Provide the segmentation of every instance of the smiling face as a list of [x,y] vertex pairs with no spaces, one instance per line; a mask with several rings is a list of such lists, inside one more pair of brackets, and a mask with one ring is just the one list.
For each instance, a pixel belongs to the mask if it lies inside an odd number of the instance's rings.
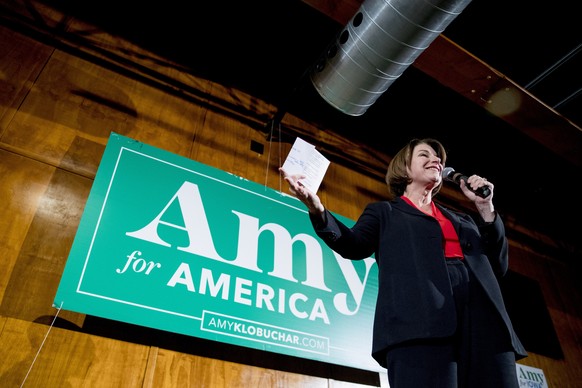
[[413,149],[409,165],[407,169],[408,175],[412,180],[413,183],[423,185],[430,185],[434,186],[439,184],[442,179],[442,175],[443,165],[440,158],[437,153],[432,147],[425,143],[419,143]]
[[432,195],[436,195],[442,186],[442,170],[447,158],[446,150],[438,140],[430,138],[418,139],[415,138],[409,141],[404,147],[399,150],[389,164],[387,170],[385,179],[388,186],[389,198],[394,198],[403,195],[410,185],[417,187],[420,191],[432,188]]

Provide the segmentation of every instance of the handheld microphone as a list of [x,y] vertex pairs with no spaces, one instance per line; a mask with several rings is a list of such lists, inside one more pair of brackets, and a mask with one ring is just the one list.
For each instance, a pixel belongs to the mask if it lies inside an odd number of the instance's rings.
[[[445,167],[442,173],[443,179],[460,185],[461,179],[467,183],[468,177],[460,173],[456,173],[454,169],[450,167]],[[467,188],[473,192],[478,196],[482,198],[487,198],[491,193],[491,189],[487,186],[482,186],[474,190],[467,184]]]

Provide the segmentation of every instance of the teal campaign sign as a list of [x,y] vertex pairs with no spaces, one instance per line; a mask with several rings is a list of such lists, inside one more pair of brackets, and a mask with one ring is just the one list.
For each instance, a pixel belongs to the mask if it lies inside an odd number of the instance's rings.
[[[294,197],[186,158],[113,133],[109,139],[100,164],[54,300],[54,307],[143,326],[256,349],[374,371],[382,370],[370,356],[373,316],[377,290],[377,267],[373,257],[356,261],[344,259],[330,249],[314,234],[305,206]],[[352,225],[353,221],[337,215],[345,224]]]

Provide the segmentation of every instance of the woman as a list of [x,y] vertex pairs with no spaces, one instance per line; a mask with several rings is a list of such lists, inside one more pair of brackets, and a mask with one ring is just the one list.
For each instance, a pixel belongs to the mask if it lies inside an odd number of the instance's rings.
[[[351,228],[344,225],[324,207],[319,197],[301,184],[302,175],[288,175],[280,169],[292,193],[307,206],[315,232],[332,249],[345,258],[355,260],[367,258],[374,254],[379,268],[379,287],[374,322],[372,357],[387,370],[390,388],[417,388],[421,387],[518,388],[515,361],[527,355],[513,328],[505,307],[498,281],[508,271],[508,246],[503,223],[493,204],[493,184],[475,174],[459,184],[462,192],[476,207],[475,219],[468,215],[447,209],[432,200],[442,186],[442,173],[446,160],[446,151],[439,141],[432,139],[413,139],[395,155],[388,167],[386,176],[389,192],[389,201],[370,203]],[[486,199],[475,195],[473,191],[485,185],[492,191]]]

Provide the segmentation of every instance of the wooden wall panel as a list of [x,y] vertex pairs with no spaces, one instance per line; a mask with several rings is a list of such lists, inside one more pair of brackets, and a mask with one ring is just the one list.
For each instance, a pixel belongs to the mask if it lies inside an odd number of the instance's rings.
[[151,381],[146,382],[146,387],[175,387],[180,386],[221,388],[274,387],[299,387],[328,388],[327,379],[249,366],[244,366],[240,364],[180,353],[161,349],[157,349],[154,377]]
[[363,175],[354,172],[343,166],[336,164],[332,164],[328,170],[324,181],[321,186],[321,198],[329,209],[334,212],[340,214],[355,221],[368,203],[374,201],[387,199],[387,189],[385,183],[377,180],[370,179]]
[[53,50],[52,48],[35,41],[27,38],[20,34],[14,32],[3,26],[0,26],[0,139],[3,134],[4,130],[18,109],[22,101],[29,91],[33,83]]
[[[27,229],[15,263],[10,274],[0,309],[2,315],[30,321],[34,321],[46,315],[54,314],[55,310],[51,307],[79,222],[92,182],[88,179],[56,168],[39,199],[36,211]],[[14,186],[18,189],[25,190],[26,182],[20,187]],[[17,211],[11,215],[14,219],[20,215]]]
[[[69,59],[73,63],[68,63],[69,58],[57,51],[51,58],[42,73],[37,80],[12,121],[5,131],[3,143],[15,150],[23,152],[58,167],[78,135],[84,136],[90,139],[103,141],[108,136],[109,132],[106,128],[115,123],[119,122],[120,118],[113,115],[108,120],[100,116],[101,125],[95,125],[88,128],[86,121],[87,114],[91,115],[92,105],[82,96],[83,90],[91,89],[91,84],[102,85],[101,79],[90,73],[98,66],[86,63],[78,59]],[[88,160],[82,160],[77,163],[83,165],[87,164]],[[84,79],[83,86],[76,83]],[[93,91],[93,95],[98,95],[99,91]]]
[[2,140],[10,149],[17,150],[54,165],[89,176],[94,175],[104,147],[85,147],[91,143],[104,146],[112,131],[184,156],[189,154],[195,131],[201,121],[203,110],[185,103],[179,98],[165,93],[96,65],[56,51],[5,132]]
[[[2,202],[0,210],[0,254],[2,270],[0,270],[0,299],[4,300],[5,292],[13,269],[17,262],[20,250],[26,238],[27,233],[43,195],[54,171],[54,168],[22,156],[0,149],[0,198]],[[5,315],[4,311],[0,309],[0,314]]]
[[[248,130],[245,128],[240,128],[238,123],[231,118],[216,113],[208,112],[203,121],[203,126],[196,137],[192,159],[196,160],[200,162],[223,170],[232,173],[236,170],[241,170],[237,167],[238,161],[238,155],[249,152],[248,147],[249,142],[248,137]],[[241,160],[240,164],[245,164]]]
[[0,386],[5,387],[25,387],[118,387],[136,388],[142,387],[149,353],[149,347],[71,331],[53,327],[49,332],[49,326],[9,318],[4,325],[0,337]]

